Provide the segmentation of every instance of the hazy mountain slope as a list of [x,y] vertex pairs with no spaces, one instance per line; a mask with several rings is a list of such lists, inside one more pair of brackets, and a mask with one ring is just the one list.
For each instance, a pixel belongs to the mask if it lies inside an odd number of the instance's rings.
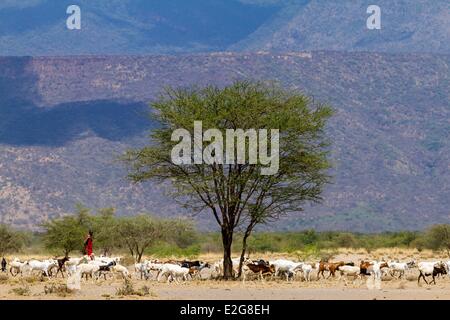
[[81,30],[67,30],[66,25],[66,8],[74,2],[67,0],[42,0],[25,4],[20,1],[10,1],[9,5],[0,6],[0,55],[65,55],[88,54],[121,54],[183,52],[221,50],[249,35],[276,12],[276,6],[257,6],[242,3],[236,0],[194,0],[190,1],[178,0],[171,1],[149,0],[98,0],[94,1],[82,0],[75,3],[81,7]]
[[[443,0],[428,1],[424,0],[382,0],[374,2],[367,0],[344,0],[338,1],[300,0],[285,3],[283,7],[274,18],[267,22],[251,35],[237,44],[231,46],[230,50],[267,50],[282,51],[315,50],[377,51],[386,52],[433,52],[450,53],[450,2]],[[381,30],[369,30],[366,26],[366,21],[369,16],[366,11],[371,4],[377,4],[381,9]]]
[[[161,215],[175,215],[184,212],[163,195],[165,187],[151,184],[132,186],[125,180],[126,170],[115,159],[125,148],[145,143],[146,131],[154,125],[144,119],[145,103],[153,99],[165,85],[179,86],[213,83],[223,85],[237,78],[274,79],[286,86],[299,89],[335,107],[337,112],[329,127],[330,135],[333,139],[334,183],[327,188],[324,203],[278,224],[277,228],[294,229],[314,226],[319,229],[347,229],[365,231],[423,228],[427,224],[450,221],[450,176],[449,172],[450,154],[449,55],[315,52],[285,54],[245,54],[225,53],[173,56],[127,57],[31,58],[0,58],[0,93],[2,97],[0,124],[0,220],[30,227],[47,218],[71,211],[78,200],[91,207],[116,206],[121,214],[151,211]],[[214,222],[200,216],[201,227],[214,226]]]
[[90,54],[142,54],[219,51],[257,51],[261,50],[284,51],[324,50],[450,53],[450,3],[446,0],[380,0],[375,3],[382,9],[382,30],[370,30],[366,29],[367,7],[373,2],[368,0],[215,0],[173,0],[169,1],[151,0],[81,0],[76,2],[82,9],[82,30],[69,31],[66,27],[66,8],[74,1],[64,0],[9,0],[0,2],[0,55],[67,55]]

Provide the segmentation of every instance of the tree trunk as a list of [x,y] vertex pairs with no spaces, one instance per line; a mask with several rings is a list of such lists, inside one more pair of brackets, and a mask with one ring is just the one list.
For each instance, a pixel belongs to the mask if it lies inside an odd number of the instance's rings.
[[137,263],[140,263],[141,261],[144,250],[137,252]]
[[223,227],[222,230],[222,238],[224,251],[223,264],[223,273],[224,271],[223,277],[225,280],[232,279],[234,278],[234,274],[233,269],[231,257],[231,250],[233,234],[233,231],[228,229],[227,227]]
[[238,273],[238,278],[240,278],[242,273],[242,269],[245,255],[247,248],[247,240],[250,235],[252,230],[248,228],[247,229],[244,235],[242,243],[242,250],[240,258]]

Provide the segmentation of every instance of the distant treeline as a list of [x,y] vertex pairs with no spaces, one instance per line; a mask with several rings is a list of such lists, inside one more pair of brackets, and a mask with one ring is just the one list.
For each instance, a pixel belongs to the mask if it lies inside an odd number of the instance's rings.
[[[16,230],[6,225],[0,225],[0,255],[18,253],[22,251],[47,253],[57,255],[82,254],[84,239],[90,229],[94,234],[94,254],[110,254],[114,252],[127,252],[138,260],[145,254],[161,257],[177,256],[194,257],[203,253],[219,253],[223,251],[220,232],[201,232],[196,229],[193,221],[179,218],[164,219],[145,214],[129,217],[117,217],[111,208],[101,209],[95,214],[83,206],[79,206],[75,214],[50,221],[42,225],[43,231],[38,233]],[[415,248],[419,250],[428,249],[445,252],[450,255],[450,225],[443,224],[432,226],[421,232],[402,231],[371,234],[344,232],[317,232],[313,230],[294,232],[255,232],[249,239],[248,247],[250,253],[279,252],[295,254],[307,257],[321,255],[323,251],[343,248],[364,249],[369,252],[379,248]],[[240,251],[241,236],[238,232],[235,236],[233,252],[237,255]]]

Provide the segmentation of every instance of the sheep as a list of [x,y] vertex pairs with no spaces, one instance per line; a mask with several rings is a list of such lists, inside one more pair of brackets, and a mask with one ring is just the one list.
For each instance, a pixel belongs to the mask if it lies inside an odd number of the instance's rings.
[[432,275],[432,280],[430,284],[432,283],[436,284],[435,277],[440,274],[447,274],[447,268],[446,264],[441,261],[435,261],[433,262],[419,262],[418,266],[419,272],[418,280],[418,284],[420,283],[420,279],[423,278],[426,284],[429,284],[425,277]]

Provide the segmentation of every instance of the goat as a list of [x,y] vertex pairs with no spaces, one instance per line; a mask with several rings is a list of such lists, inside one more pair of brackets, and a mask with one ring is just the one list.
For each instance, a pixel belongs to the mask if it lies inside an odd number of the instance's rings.
[[299,264],[294,270],[294,272],[300,271],[302,273],[303,277],[303,278],[306,282],[310,282],[311,280],[311,274],[313,267],[311,264],[303,263]]
[[42,276],[43,275],[48,277],[46,278],[50,278],[50,272],[49,272],[51,268],[57,265],[57,264],[56,260],[50,259],[48,260],[41,261],[35,260],[31,260],[26,263],[26,265],[30,267],[30,272],[36,271],[40,271]]
[[78,265],[76,269],[77,272],[80,272],[82,280],[83,276],[86,276],[86,281],[88,280],[88,276],[90,276],[92,280],[93,279],[93,275],[97,273],[99,270],[101,265],[89,263],[82,263]]
[[1,271],[3,272],[7,272],[7,262],[5,258],[3,256],[1,263]]
[[69,260],[65,262],[65,265],[67,269],[67,271],[69,275],[73,275],[76,271],[77,270],[77,266],[83,263],[88,263],[90,260],[88,256],[84,256],[80,258],[69,258]]
[[447,268],[445,264],[441,261],[436,261],[438,262],[419,262],[418,267],[419,271],[418,282],[419,285],[420,281],[422,277],[426,284],[429,284],[426,278],[427,277],[431,275],[433,280],[429,283],[431,284],[432,283],[436,284],[435,277],[438,275],[443,274],[443,275],[447,274]]
[[60,259],[56,259],[57,263],[57,270],[55,276],[56,277],[57,277],[59,272],[60,274],[61,272],[62,278],[64,278],[65,264],[70,258],[67,256],[64,257]]
[[134,265],[134,269],[136,274],[140,273],[140,279],[142,280],[144,276],[146,281],[151,276],[151,274],[149,266],[150,262],[146,260],[140,263],[135,263]]
[[398,279],[399,279],[404,276],[406,271],[411,268],[415,265],[415,262],[413,261],[407,263],[403,262],[404,263],[397,262],[388,262],[390,273],[390,275],[394,278],[396,273],[399,273]]
[[320,279],[320,275],[322,275],[323,278],[325,278],[324,273],[324,271],[329,271],[329,275],[328,275],[327,279],[331,277],[332,275],[334,278],[335,274],[335,273],[338,267],[343,266],[346,264],[342,261],[333,263],[329,262],[320,261],[319,263],[317,277],[318,281]]
[[[17,259],[19,258],[14,258],[13,261],[10,262],[10,267],[9,271],[13,277],[17,276],[18,274],[22,274],[24,266],[27,264],[27,261],[23,262],[21,262]],[[14,273],[13,274],[13,269],[16,272]]]
[[257,273],[262,282],[264,278],[264,275],[273,274],[275,273],[275,266],[273,265],[259,264],[258,264],[249,263],[244,266],[243,271],[243,282],[245,282],[246,278],[246,274],[250,271],[254,273]]
[[211,266],[208,262],[204,263],[202,262],[200,266],[193,266],[189,268],[189,275],[191,276],[191,280],[192,279],[199,277],[201,270],[203,270],[205,268],[210,268]]
[[96,277],[97,281],[103,274],[105,281],[106,279],[106,273],[108,273],[112,271],[112,267],[116,265],[116,263],[114,260],[106,265],[99,265],[99,270],[95,272]]
[[163,264],[157,276],[157,281],[159,282],[162,276],[166,276],[169,283],[171,280],[175,280],[178,284],[178,278],[180,277],[185,281],[187,280],[187,276],[189,273],[189,268],[185,268],[180,266],[181,265],[173,264]]
[[347,285],[347,280],[349,276],[351,276],[355,279],[352,280],[354,281],[357,279],[361,279],[361,271],[360,267],[354,266],[345,265],[343,266],[339,266],[337,269],[340,275],[339,278],[340,281],[344,275],[345,276],[344,280],[346,285]]
[[119,274],[124,278],[122,279],[131,278],[131,276],[127,268],[121,265],[117,264],[116,264],[111,267],[111,269],[112,271]]
[[197,260],[198,261],[185,261],[187,260],[183,261],[180,264],[181,267],[189,268],[194,267],[201,267],[199,266],[203,263]]
[[[216,272],[223,275],[224,269],[223,271],[223,266],[224,260],[222,259],[214,264],[213,267]],[[233,258],[232,261],[233,270],[235,274],[236,275],[237,275],[239,270],[238,271],[240,260],[240,258]],[[243,266],[251,261],[247,258],[244,258],[244,260],[242,266]]]
[[281,273],[285,273],[286,275],[286,280],[289,281],[289,279],[290,275],[294,275],[295,274],[294,270],[303,263],[298,263],[288,260],[279,259],[274,261],[269,261],[269,265],[274,265],[275,269],[275,271],[272,276],[277,276],[281,274]]

